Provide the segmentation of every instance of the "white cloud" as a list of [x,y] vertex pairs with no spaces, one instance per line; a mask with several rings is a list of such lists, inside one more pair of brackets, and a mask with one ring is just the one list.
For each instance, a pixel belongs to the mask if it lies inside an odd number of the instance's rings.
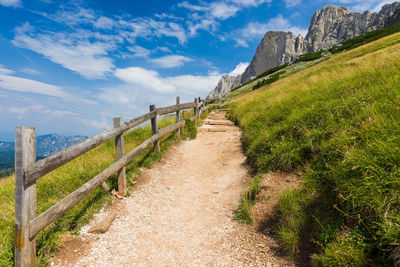
[[207,75],[182,75],[162,77],[155,71],[137,67],[130,67],[132,68],[120,69],[115,70],[115,76],[125,83],[120,85],[107,88],[103,88],[98,97],[107,102],[117,105],[122,105],[131,106],[136,103],[146,103],[151,99],[152,103],[166,104],[170,103],[172,93],[181,96],[182,99],[191,99],[194,97],[201,95],[205,96],[218,82],[221,76],[221,73],[211,73]]
[[210,11],[212,16],[219,19],[224,20],[231,17],[235,16],[239,9],[237,6],[233,5],[229,5],[225,3],[221,2],[215,2],[210,4]]
[[40,75],[43,74],[39,71],[31,68],[22,68],[20,71],[27,74],[36,75]]
[[202,20],[196,23],[190,22],[188,22],[189,26],[189,33],[191,37],[196,36],[199,30],[204,30],[210,32],[215,32],[220,24],[220,23],[213,19],[202,19]]
[[130,67],[132,68],[121,69],[117,69],[114,73],[116,77],[127,83],[135,85],[154,91],[162,93],[170,92],[174,92],[175,88],[169,84],[164,83],[162,79],[157,72],[145,69],[140,67]]
[[46,119],[55,123],[57,123],[53,120],[60,121],[60,118],[66,118],[70,121],[76,121],[79,125],[84,124],[90,127],[102,130],[111,129],[111,123],[102,117],[100,121],[81,117],[78,113],[67,110],[57,109],[53,109],[45,106],[41,104],[38,105],[27,105],[22,107],[20,106],[13,106],[6,109],[9,113],[16,115],[17,119],[22,120],[29,115],[32,117],[33,114],[34,118],[38,114],[42,114],[39,116],[46,116]]
[[156,52],[160,51],[166,53],[172,53],[172,51],[167,47],[157,47],[152,51]]
[[76,72],[88,79],[93,79],[102,78],[113,70],[114,66],[111,58],[108,57],[108,51],[114,50],[115,46],[113,42],[104,42],[98,41],[92,42],[88,40],[87,36],[81,36],[62,32],[56,33],[51,32],[43,33],[36,33],[28,23],[23,26],[16,28],[16,33],[13,44],[19,47],[26,48],[41,54],[50,60],[63,66],[63,67]]
[[264,3],[270,3],[273,1],[271,0],[231,0],[230,2],[247,7],[252,6],[258,6]]
[[363,12],[367,10],[375,12],[379,12],[383,6],[383,5],[388,4],[395,2],[396,1],[390,0],[340,0],[336,0],[335,3],[342,4],[346,5],[347,6],[352,10],[354,11]]
[[187,1],[182,2],[178,4],[178,7],[187,9],[191,11],[189,15],[189,19],[187,22],[190,36],[196,36],[199,30],[203,30],[211,33],[215,32],[220,24],[220,22],[229,18],[236,16],[239,11],[244,8],[253,6],[254,7],[258,6],[264,3],[269,3],[273,0],[227,0],[225,1],[214,1],[210,3],[200,1],[198,5],[191,4]]
[[248,66],[249,64],[249,62],[242,62],[238,64],[234,70],[229,73],[230,76],[236,76],[242,74]]
[[128,50],[134,53],[133,57],[142,58],[149,58],[147,57],[151,54],[151,50],[145,48],[137,45],[136,46],[128,47]]
[[0,5],[2,5],[8,7],[20,7],[21,5],[21,1],[19,0],[0,0]]
[[172,68],[179,67],[184,65],[184,63],[192,61],[192,59],[184,56],[178,55],[169,55],[158,58],[152,59],[151,61],[161,68]]
[[96,28],[105,29],[111,29],[113,28],[115,24],[114,20],[111,19],[103,16],[99,17],[101,18],[98,18],[94,24],[94,25]]
[[302,2],[302,0],[284,0],[285,4],[286,7],[289,8],[300,5]]
[[68,98],[71,97],[60,88],[60,87],[32,80],[13,76],[0,74],[0,88],[21,92],[26,92],[39,94],[63,98]]
[[[238,46],[249,47],[245,40],[252,39],[258,39],[263,37],[267,31],[277,31],[292,32],[297,35],[300,34],[303,36],[306,36],[307,30],[291,24],[289,20],[280,15],[276,17],[271,19],[266,23],[253,22],[249,23],[246,27],[234,32],[233,34],[235,37],[233,38]],[[241,36],[239,38],[235,36]]]
[[0,76],[1,74],[6,75],[15,73],[14,71],[6,68],[1,64],[0,65]]
[[103,117],[100,121],[91,119],[82,118],[76,117],[85,124],[98,129],[104,130],[111,129],[111,123],[107,122],[108,121],[104,118]]
[[178,43],[184,44],[187,40],[187,35],[185,29],[180,25],[174,22],[162,21],[156,20],[149,18],[136,18],[128,21],[124,20],[118,21],[120,30],[119,34],[125,39],[129,42],[134,43],[135,39],[139,37],[144,38],[148,38],[161,37],[163,36],[175,38],[180,42]]

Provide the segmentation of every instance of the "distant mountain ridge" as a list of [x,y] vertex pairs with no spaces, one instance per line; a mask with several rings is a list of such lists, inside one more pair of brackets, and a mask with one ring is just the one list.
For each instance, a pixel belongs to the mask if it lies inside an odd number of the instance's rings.
[[[88,137],[79,135],[73,136],[62,136],[54,133],[45,135],[37,136],[36,149],[37,154],[37,158],[44,158],[49,156],[55,153],[65,149],[86,139]],[[9,173],[13,170],[14,162],[14,142],[6,142],[0,141],[0,177],[1,177]]]
[[[234,88],[251,80],[269,69],[285,63],[290,63],[297,59],[300,55],[321,50],[325,50],[339,43],[371,31],[400,24],[400,2],[384,5],[379,13],[367,11],[363,13],[353,12],[346,7],[342,7],[330,5],[323,7],[322,10],[317,10],[312,17],[308,32],[304,40],[301,35],[296,36],[291,32],[283,32],[271,31],[267,32],[261,41],[251,62],[242,75],[234,76],[224,75],[221,79],[216,88],[210,92],[208,98],[216,98],[221,97],[227,94]],[[233,84],[227,81],[237,81]]]

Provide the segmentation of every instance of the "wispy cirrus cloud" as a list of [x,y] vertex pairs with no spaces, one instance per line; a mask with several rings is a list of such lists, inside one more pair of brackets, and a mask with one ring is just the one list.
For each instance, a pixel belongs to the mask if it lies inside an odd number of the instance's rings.
[[231,0],[227,1],[214,1],[210,3],[198,2],[198,4],[193,4],[186,1],[181,2],[177,6],[191,11],[189,16],[190,20],[187,21],[190,36],[196,36],[200,30],[203,30],[212,33],[216,31],[220,25],[220,21],[223,21],[229,18],[236,16],[239,11],[244,8],[254,6],[252,7],[256,7],[264,3],[269,3],[273,0]]
[[265,23],[255,22],[251,22],[247,24],[247,26],[234,32],[232,35],[236,37],[232,38],[236,41],[237,46],[247,47],[248,45],[246,40],[259,39],[263,37],[267,31],[277,31],[292,32],[297,35],[300,34],[304,37],[307,33],[307,29],[292,25],[289,20],[280,15],[276,17],[271,19]]
[[392,3],[397,1],[389,0],[336,0],[335,3],[348,6],[351,10],[361,12],[368,10],[371,11],[376,12],[380,11],[383,5]]
[[38,94],[56,97],[63,98],[70,98],[71,96],[67,93],[63,91],[61,87],[41,82],[29,79],[22,78],[11,75],[1,74],[0,72],[0,88],[20,92],[25,92]]
[[287,8],[291,8],[299,5],[302,3],[302,0],[284,0],[285,4],[285,5]]
[[184,65],[184,63],[189,62],[193,61],[192,60],[191,58],[179,55],[168,55],[166,56],[165,56],[158,58],[151,59],[151,62],[155,63],[158,67],[163,68],[171,68],[180,67]]
[[61,87],[41,82],[29,79],[19,77],[15,76],[16,72],[8,68],[1,64],[0,65],[0,89],[11,90],[11,91],[37,94],[55,97],[64,98],[69,98],[70,96],[69,94],[63,91]]
[[109,51],[115,50],[115,42],[111,42],[91,41],[87,36],[66,32],[48,32],[40,33],[27,22],[23,26],[15,28],[16,34],[12,43],[17,46],[22,48],[26,48],[44,56],[50,60],[61,65],[65,68],[78,73],[84,77],[90,79],[104,78],[107,73],[111,73],[114,68],[112,60],[108,55]]
[[22,5],[21,1],[19,0],[0,0],[0,5],[2,5],[8,7],[21,7]]

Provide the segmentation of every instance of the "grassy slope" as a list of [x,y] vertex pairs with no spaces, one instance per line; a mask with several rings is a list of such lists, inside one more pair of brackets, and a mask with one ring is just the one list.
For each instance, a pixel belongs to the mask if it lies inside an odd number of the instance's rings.
[[311,246],[309,240],[314,239],[318,252],[312,260],[315,265],[345,266],[349,265],[362,266],[368,264],[389,264],[400,257],[400,61],[400,34],[395,34],[345,53],[336,55],[326,61],[257,90],[238,97],[232,105],[232,118],[239,123],[244,132],[242,139],[250,165],[259,172],[274,170],[289,171],[301,171],[304,181],[303,189],[284,193],[278,206],[279,224],[277,232],[283,250],[292,255],[299,255],[304,246]]
[[[106,143],[48,174],[37,182],[37,214],[41,213],[105,169],[115,161],[114,143],[112,139]],[[59,238],[67,232],[78,233],[80,227],[89,221],[94,213],[100,209],[104,203],[110,201],[110,196],[102,188],[98,188],[59,219],[46,228],[37,236],[38,264],[45,264],[47,256],[51,255],[60,245]],[[13,266],[14,220],[14,175],[0,180],[0,266]],[[141,166],[150,167],[152,162],[159,159],[162,155],[152,152],[152,147],[150,147],[128,165],[126,169],[128,182],[135,180]],[[138,128],[124,135],[126,153],[130,151],[151,136],[151,127]],[[195,137],[196,131],[191,123],[187,123],[182,132],[182,138]],[[161,150],[164,151],[176,138],[172,133],[161,142]],[[166,117],[158,124],[161,129],[170,124],[174,123],[175,117]],[[117,188],[117,179],[115,175],[107,181],[112,188]],[[191,116],[192,112],[187,112],[183,115],[186,119]]]

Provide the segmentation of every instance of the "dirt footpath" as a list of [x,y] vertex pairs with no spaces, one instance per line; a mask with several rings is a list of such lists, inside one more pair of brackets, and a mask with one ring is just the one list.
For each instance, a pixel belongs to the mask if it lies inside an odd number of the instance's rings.
[[[152,168],[143,170],[140,181],[129,197],[122,200],[123,208],[106,233],[98,235],[88,234],[87,230],[104,216],[101,212],[92,223],[84,227],[81,232],[82,239],[90,242],[90,251],[84,253],[74,261],[61,264],[55,260],[52,265],[75,266],[286,266],[290,264],[275,256],[270,247],[269,237],[256,231],[250,226],[240,224],[233,219],[233,211],[238,205],[240,196],[247,186],[250,177],[244,163],[245,158],[241,151],[239,130],[228,123],[217,124],[209,123],[201,128],[195,140],[181,142],[169,149],[161,161]],[[224,112],[215,112],[210,115],[211,120],[224,121]]]

